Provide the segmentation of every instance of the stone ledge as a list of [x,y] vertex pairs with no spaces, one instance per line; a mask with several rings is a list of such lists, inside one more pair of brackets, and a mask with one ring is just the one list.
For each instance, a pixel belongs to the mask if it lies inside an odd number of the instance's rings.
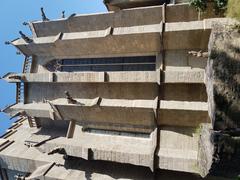
[[181,70],[170,70],[164,71],[163,78],[163,82],[166,83],[204,83],[205,74],[205,70],[192,70],[185,69]]
[[57,99],[48,103],[41,103],[19,104],[12,106],[4,111],[12,116],[20,112],[26,113],[29,117],[49,118],[53,120],[75,120],[79,123],[87,127],[95,128],[100,129],[102,128],[107,129],[127,131],[140,132],[151,132],[155,125],[156,111],[158,100],[139,100],[105,99],[95,98],[97,99],[76,99],[77,104],[69,104],[66,99]]
[[[16,47],[25,54],[29,56],[33,55],[50,57],[48,56],[57,57],[65,56],[101,55],[135,53],[154,53],[159,52],[161,44],[160,42],[160,38],[162,31],[162,23],[158,24],[151,24],[127,27],[118,27],[114,28],[110,27],[101,30],[80,32],[59,33],[55,36],[39,37],[33,38],[33,43],[28,43],[21,39],[17,39],[11,42]],[[212,19],[201,21],[197,21],[173,23],[166,23],[166,32],[164,38],[164,50],[183,49],[207,49],[207,44],[210,33],[211,27],[214,21],[226,21],[226,19],[222,18],[218,19]],[[201,39],[197,38],[201,35]],[[92,49],[94,49],[94,54],[92,50]]]
[[[46,73],[38,73],[16,74],[8,74],[8,76],[4,77],[5,80],[10,83],[26,82],[49,83],[102,83],[106,82],[113,83],[157,83],[160,78],[160,73],[159,73],[155,71],[125,71],[121,72],[74,72],[68,73],[68,72]],[[22,79],[13,78],[12,77],[18,77]]]
[[158,125],[178,126],[194,127],[198,127],[200,123],[204,123],[209,122],[208,113],[208,107],[206,102],[197,102],[177,101],[165,101],[161,100],[160,103],[160,108],[158,112],[158,117],[159,115],[158,121]]

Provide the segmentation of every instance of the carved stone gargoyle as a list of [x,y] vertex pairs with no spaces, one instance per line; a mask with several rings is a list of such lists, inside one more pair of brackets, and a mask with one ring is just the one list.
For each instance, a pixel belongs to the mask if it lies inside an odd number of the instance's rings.
[[23,79],[24,81],[24,76],[20,74],[10,72],[6,74],[1,78],[10,83],[14,83],[21,82]]

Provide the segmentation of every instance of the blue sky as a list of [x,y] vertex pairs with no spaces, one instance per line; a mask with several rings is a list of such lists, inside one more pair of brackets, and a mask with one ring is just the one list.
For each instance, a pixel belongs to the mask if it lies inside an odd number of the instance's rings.
[[[102,2],[104,0],[1,0],[0,13],[0,20],[1,24],[0,29],[0,69],[0,76],[2,76],[8,72],[21,72],[24,57],[20,55],[16,55],[16,51],[17,51],[14,47],[5,45],[4,42],[12,40],[19,37],[18,31],[21,30],[26,34],[31,35],[27,26],[23,26],[21,23],[36,20],[40,20],[41,18],[40,8],[43,7],[48,18],[52,19],[56,19],[61,17],[61,12],[65,9],[65,15],[67,16],[73,13],[82,14],[100,12],[106,12],[106,8]],[[9,84],[0,79],[0,109],[15,102],[15,84]],[[0,134],[2,134],[12,123],[7,115],[0,113]]]

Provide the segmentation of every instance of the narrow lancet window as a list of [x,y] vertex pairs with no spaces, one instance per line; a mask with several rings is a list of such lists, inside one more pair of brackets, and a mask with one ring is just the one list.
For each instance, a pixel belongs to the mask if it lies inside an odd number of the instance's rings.
[[46,66],[46,67],[49,71],[54,72],[60,71],[61,72],[70,72],[91,71],[155,71],[156,56],[141,56],[139,57],[122,57],[100,58],[90,58],[72,59],[68,59],[54,60],[49,62]]

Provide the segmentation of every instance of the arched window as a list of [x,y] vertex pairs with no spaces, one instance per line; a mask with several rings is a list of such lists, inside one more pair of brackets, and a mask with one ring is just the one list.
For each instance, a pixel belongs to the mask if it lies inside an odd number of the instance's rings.
[[54,60],[49,62],[46,66],[47,69],[52,72],[60,71],[61,72],[69,72],[90,71],[155,71],[156,57],[154,56],[138,56],[134,57],[122,57],[100,58],[88,58],[72,59],[68,59]]

